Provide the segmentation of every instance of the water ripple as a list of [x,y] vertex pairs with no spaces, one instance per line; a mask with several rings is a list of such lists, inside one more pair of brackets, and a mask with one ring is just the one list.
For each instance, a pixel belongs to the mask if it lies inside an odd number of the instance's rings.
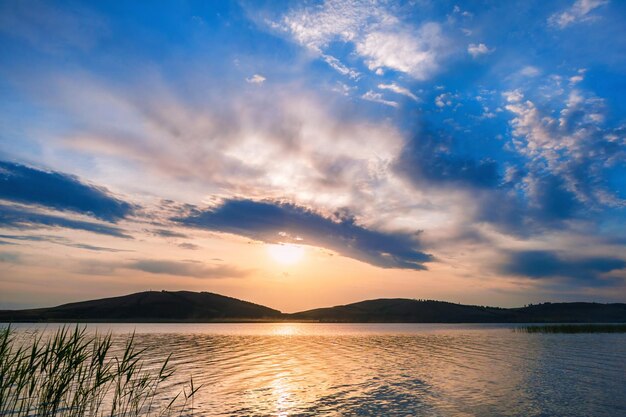
[[89,328],[100,331],[114,330],[121,345],[126,334],[136,329],[137,344],[152,351],[146,366],[157,367],[164,357],[172,352],[172,362],[177,368],[176,379],[170,380],[164,389],[175,393],[193,375],[195,384],[205,384],[194,401],[195,416],[559,416],[609,416],[626,415],[626,335],[615,334],[571,335],[514,333],[509,327],[493,325],[415,325],[267,324],[139,325],[94,325]]

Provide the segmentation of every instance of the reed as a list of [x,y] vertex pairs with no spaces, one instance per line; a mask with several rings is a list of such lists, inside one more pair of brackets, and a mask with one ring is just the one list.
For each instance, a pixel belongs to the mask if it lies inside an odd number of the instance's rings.
[[603,333],[626,333],[626,324],[556,324],[552,325],[528,325],[515,328],[515,331],[525,333]]
[[148,369],[145,363],[146,350],[137,348],[134,334],[127,339],[121,352],[113,352],[111,334],[101,335],[89,335],[84,327],[62,327],[50,337],[35,335],[29,340],[21,340],[10,327],[0,330],[0,416],[21,417],[115,417],[193,415],[193,398],[199,388],[194,386],[193,379],[176,395],[170,398],[164,398],[163,383],[172,377],[174,371],[170,364],[170,358],[165,358],[159,369]]

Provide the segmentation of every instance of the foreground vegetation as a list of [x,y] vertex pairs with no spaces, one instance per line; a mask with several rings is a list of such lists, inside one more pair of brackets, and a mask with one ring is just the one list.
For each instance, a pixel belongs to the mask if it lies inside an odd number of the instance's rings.
[[626,324],[558,324],[552,325],[532,325],[517,327],[514,331],[526,333],[626,333]]
[[84,327],[67,328],[63,327],[47,338],[40,334],[25,339],[9,328],[0,329],[0,416],[74,417],[119,417],[189,415],[193,412],[192,399],[198,388],[193,386],[193,379],[179,394],[169,398],[163,398],[162,384],[174,374],[168,358],[163,361],[158,369],[149,369],[144,362],[146,350],[135,347],[134,335],[130,335],[121,351],[114,351],[111,335],[89,335]]

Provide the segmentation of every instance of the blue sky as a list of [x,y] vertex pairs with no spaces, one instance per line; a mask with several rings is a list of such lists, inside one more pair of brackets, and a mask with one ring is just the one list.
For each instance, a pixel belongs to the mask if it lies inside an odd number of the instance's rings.
[[[151,288],[198,289],[227,293],[288,310],[383,296],[435,298],[484,304],[518,305],[526,302],[572,300],[624,301],[626,286],[626,102],[622,96],[626,85],[626,3],[604,0],[444,2],[416,1],[229,2],[0,2],[0,227],[1,305],[9,308],[44,304]],[[294,246],[307,253],[301,265],[274,265],[261,256],[265,245]],[[273,294],[279,290],[288,293],[288,301]]]

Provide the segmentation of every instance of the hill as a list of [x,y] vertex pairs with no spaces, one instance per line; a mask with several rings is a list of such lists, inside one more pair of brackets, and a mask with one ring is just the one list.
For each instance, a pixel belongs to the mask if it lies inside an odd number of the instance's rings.
[[314,309],[289,315],[294,320],[314,320],[326,322],[403,322],[426,323],[509,323],[542,322],[579,322],[583,323],[600,322],[626,322],[626,304],[572,303],[547,303],[517,308],[505,308],[463,305],[440,301],[405,299],[376,299],[327,308]]
[[256,304],[208,292],[170,291],[149,291],[116,297],[66,304],[55,307],[25,310],[10,310],[0,311],[0,322],[34,322],[38,321],[67,322],[203,322],[284,321],[359,322],[455,323],[556,323],[560,322],[583,323],[604,323],[617,322],[626,323],[626,304],[574,303],[546,303],[517,308],[505,308],[465,305],[439,301],[407,299],[376,299],[332,307],[315,309],[291,314],[284,314],[277,310]]
[[133,321],[141,322],[186,321],[192,322],[215,321],[277,319],[282,315],[279,311],[263,306],[214,293],[181,291],[174,292],[166,291],[148,291],[117,297],[65,304],[56,307],[26,310],[0,311],[0,321],[26,322],[33,321]]

